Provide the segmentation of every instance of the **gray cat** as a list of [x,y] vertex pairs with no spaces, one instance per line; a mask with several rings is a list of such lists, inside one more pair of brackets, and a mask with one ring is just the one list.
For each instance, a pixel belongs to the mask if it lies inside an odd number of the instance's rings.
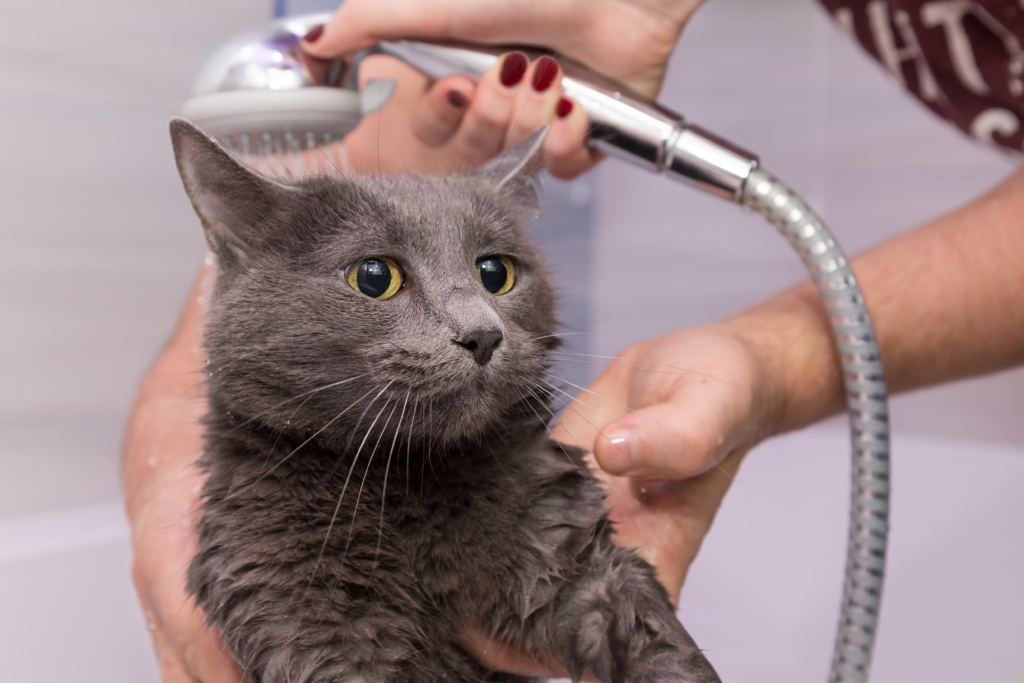
[[588,669],[603,682],[718,682],[715,672],[677,620],[650,564],[613,543],[607,507],[581,451],[549,441],[541,419],[550,397],[543,391],[548,352],[556,346],[553,292],[538,254],[522,231],[539,207],[530,177],[542,132],[470,175],[455,177],[313,177],[284,183],[256,175],[185,120],[173,120],[171,131],[179,172],[219,263],[205,340],[210,367],[203,467],[208,471],[197,554],[189,570],[188,586],[251,683],[334,683],[471,682],[511,678],[487,671],[454,643],[456,635],[472,624],[532,651],[550,650],[576,681]]

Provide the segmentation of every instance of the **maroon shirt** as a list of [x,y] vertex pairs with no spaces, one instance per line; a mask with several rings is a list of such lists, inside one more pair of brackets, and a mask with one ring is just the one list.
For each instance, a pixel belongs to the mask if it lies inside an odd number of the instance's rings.
[[974,137],[1017,154],[1024,152],[1024,0],[820,0],[836,20],[907,89],[931,109]]

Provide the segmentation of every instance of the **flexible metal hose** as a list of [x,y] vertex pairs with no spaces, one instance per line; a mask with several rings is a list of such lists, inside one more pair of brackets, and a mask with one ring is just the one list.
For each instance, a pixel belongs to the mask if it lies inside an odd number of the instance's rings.
[[889,424],[886,384],[874,329],[859,286],[848,261],[822,220],[787,186],[765,170],[756,167],[745,182],[740,203],[763,215],[790,241],[806,265],[824,301],[842,363],[847,406],[850,418],[853,455],[851,509],[846,572],[840,619],[830,678],[831,683],[862,683],[868,679],[872,650],[876,633],[884,575],[890,491]]

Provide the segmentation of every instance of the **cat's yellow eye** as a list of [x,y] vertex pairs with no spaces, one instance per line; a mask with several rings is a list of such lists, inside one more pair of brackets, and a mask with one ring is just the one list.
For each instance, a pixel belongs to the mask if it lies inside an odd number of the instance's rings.
[[515,270],[511,259],[506,256],[489,256],[477,262],[477,267],[480,278],[486,290],[496,296],[504,294],[511,290],[515,282]]
[[404,273],[399,265],[391,258],[381,256],[366,258],[351,265],[347,268],[345,276],[347,281],[353,289],[376,300],[385,300],[391,298],[403,288],[405,283]]

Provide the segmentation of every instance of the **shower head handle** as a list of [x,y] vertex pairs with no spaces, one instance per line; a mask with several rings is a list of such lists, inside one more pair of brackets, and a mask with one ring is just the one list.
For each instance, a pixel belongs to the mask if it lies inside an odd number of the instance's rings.
[[[558,61],[563,71],[562,90],[585,110],[590,119],[589,146],[606,154],[623,159],[655,173],[661,173],[734,201],[739,201],[744,182],[758,163],[756,156],[695,125],[690,124],[680,115],[571,59],[559,56]],[[355,57],[349,79],[354,79],[362,57],[371,54],[384,54],[400,59],[435,80],[456,73],[478,78],[499,59],[500,54],[516,48],[532,59],[553,53],[540,48],[525,46],[490,46],[451,42],[400,40],[380,42]]]

